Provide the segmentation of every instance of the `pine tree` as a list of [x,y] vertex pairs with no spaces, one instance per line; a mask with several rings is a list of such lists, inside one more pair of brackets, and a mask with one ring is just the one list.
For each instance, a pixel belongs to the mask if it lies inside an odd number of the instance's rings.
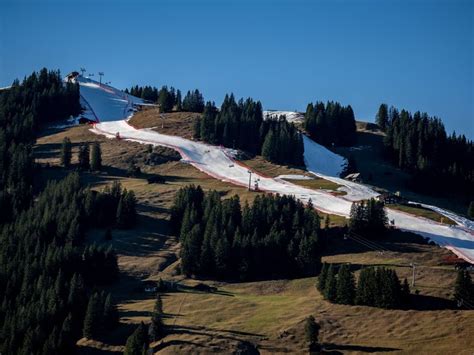
[[325,285],[324,294],[325,299],[326,299],[331,302],[335,302],[337,295],[337,276],[335,268],[331,263],[328,269],[327,277]]
[[94,142],[92,146],[90,161],[91,170],[96,171],[97,171],[101,170],[102,166],[102,162],[101,153],[100,143],[96,142]]
[[467,213],[468,217],[473,220],[474,220],[474,201],[471,201],[469,205],[469,207]]
[[176,95],[176,111],[182,111],[182,95],[180,90],[178,88]]
[[79,149],[79,155],[78,159],[79,161],[79,165],[80,169],[84,170],[88,170],[90,168],[89,151],[89,144],[85,143],[81,145]]
[[384,131],[386,130],[389,123],[388,120],[388,108],[387,104],[384,104],[384,103],[380,105],[378,112],[376,116],[376,122],[382,131]]
[[454,299],[457,303],[459,307],[465,307],[470,308],[474,303],[474,290],[472,282],[469,271],[465,270],[458,270],[457,277],[455,282],[454,295]]
[[149,345],[148,333],[145,325],[142,321],[132,335],[128,337],[125,348],[124,355],[145,355]]
[[402,306],[408,306],[410,301],[410,287],[407,279],[405,278],[402,285],[401,290],[401,302]]
[[119,200],[117,208],[116,217],[116,222],[118,227],[124,229],[130,228],[134,226],[136,221],[136,199],[133,191],[124,190]]
[[336,287],[337,291],[336,302],[342,304],[346,304],[350,305],[354,304],[355,294],[355,284],[354,277],[352,273],[348,264],[345,264],[340,267],[337,278],[337,285]]
[[320,327],[316,322],[314,317],[312,315],[307,318],[306,317],[305,328],[305,339],[309,344],[309,348],[314,351],[319,346],[318,342]]
[[62,142],[61,149],[61,165],[66,168],[69,168],[71,164],[72,152],[72,145],[70,139],[67,137],[65,137]]
[[356,304],[360,305],[364,305],[371,306],[375,305],[375,297],[377,292],[378,292],[375,275],[375,272],[373,268],[363,268],[360,273],[356,290]]
[[98,294],[94,293],[90,299],[88,305],[84,321],[83,332],[83,336],[89,339],[96,339],[99,334],[101,327],[102,313],[102,307],[100,298]]
[[58,345],[59,352],[63,354],[69,354],[75,352],[75,346],[73,330],[73,317],[70,312],[64,320],[59,334]]
[[270,161],[273,161],[277,159],[278,155],[278,151],[276,145],[276,141],[274,133],[270,130],[267,134],[263,143],[262,148],[262,156],[266,159]]
[[321,271],[319,276],[318,277],[317,289],[321,292],[324,292],[327,278],[328,270],[329,267],[327,263],[323,263]]
[[113,302],[111,294],[109,293],[104,303],[103,318],[103,323],[105,328],[106,326],[106,329],[110,329],[115,327],[118,324],[119,318],[118,312],[115,303]]
[[159,295],[158,294],[152,315],[151,320],[151,322],[149,330],[150,338],[152,341],[156,341],[160,339],[163,335],[164,334],[163,313],[161,296]]

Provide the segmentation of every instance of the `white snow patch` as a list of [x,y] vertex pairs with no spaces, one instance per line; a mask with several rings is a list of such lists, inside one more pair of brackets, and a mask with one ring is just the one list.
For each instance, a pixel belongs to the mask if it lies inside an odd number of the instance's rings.
[[410,201],[409,204],[419,205],[424,208],[432,210],[450,219],[460,226],[471,230],[474,230],[474,221],[458,215],[455,213],[441,208],[436,206],[421,203]]
[[314,178],[310,176],[294,174],[290,174],[286,175],[280,175],[275,178],[293,180],[314,180]]
[[285,115],[288,122],[296,122],[303,121],[304,119],[304,113],[292,111],[284,111],[270,110],[266,110],[268,111],[263,111],[264,118],[268,117],[273,118],[278,118],[282,115]]
[[334,177],[339,176],[343,169],[346,163],[346,159],[332,152],[323,146],[315,142],[303,134],[304,152],[304,160],[308,171]]
[[82,116],[94,121],[107,121],[125,119],[131,116],[135,111],[135,105],[143,105],[143,100],[128,94],[105,84],[101,84],[91,79],[79,76],[75,80],[80,84],[81,103],[85,110]]
[[71,116],[70,118],[66,120],[61,123],[55,124],[50,126],[51,128],[58,129],[66,128],[74,126],[78,124],[79,124],[79,117],[73,117]]

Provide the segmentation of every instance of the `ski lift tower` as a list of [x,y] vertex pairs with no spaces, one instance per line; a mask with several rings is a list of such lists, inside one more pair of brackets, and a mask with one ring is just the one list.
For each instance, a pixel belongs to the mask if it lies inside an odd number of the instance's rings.
[[98,72],[98,74],[100,77],[99,82],[100,87],[101,85],[101,81],[102,77],[104,74],[104,72]]
[[251,181],[252,171],[250,169],[247,171],[249,174],[249,179],[248,190],[251,191]]

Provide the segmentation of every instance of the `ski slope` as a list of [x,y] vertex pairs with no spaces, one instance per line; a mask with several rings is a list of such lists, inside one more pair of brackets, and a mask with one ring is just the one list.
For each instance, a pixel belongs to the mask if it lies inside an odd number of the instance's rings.
[[[142,143],[169,147],[179,152],[183,158],[183,162],[188,163],[205,173],[217,179],[242,186],[248,186],[249,180],[249,168],[232,157],[231,152],[227,149],[174,136],[165,135],[151,130],[134,128],[124,119],[125,115],[133,113],[133,104],[139,100],[128,95],[124,98],[123,93],[117,90],[106,90],[94,83],[81,84],[81,95],[90,105],[91,110],[98,116],[100,123],[94,124],[91,132],[115,139],[117,132],[122,139]],[[259,189],[272,193],[292,195],[306,204],[310,199],[315,207],[324,212],[342,216],[349,217],[352,200],[374,197],[376,193],[364,185],[349,182],[337,177],[344,162],[344,159],[305,137],[304,141],[305,149],[305,161],[309,171],[316,175],[343,185],[349,192],[349,197],[342,198],[323,191],[318,191],[305,188],[280,179],[274,179],[252,172],[251,186],[258,182]],[[419,234],[434,241],[438,244],[448,248],[461,257],[474,264],[474,231],[467,226],[448,226],[426,219],[413,216],[403,212],[387,209],[388,219],[395,221],[395,226],[403,230]],[[117,116],[121,116],[119,120],[108,120]],[[119,101],[121,105],[114,105]],[[131,107],[132,111],[126,111]]]
[[85,110],[82,115],[92,121],[98,122],[124,119],[129,117],[135,112],[134,105],[144,104],[143,100],[123,92],[105,84],[100,84],[93,80],[79,75],[75,80],[80,85],[81,103]]

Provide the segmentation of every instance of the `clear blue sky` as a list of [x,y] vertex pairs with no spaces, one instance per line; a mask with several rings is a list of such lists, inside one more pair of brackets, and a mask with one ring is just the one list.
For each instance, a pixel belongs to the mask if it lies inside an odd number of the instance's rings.
[[309,101],[329,99],[352,105],[358,118],[372,121],[379,104],[383,102],[413,111],[420,110],[442,117],[449,132],[456,130],[474,139],[473,72],[474,0],[417,0],[277,1],[197,1],[102,1],[0,0],[0,87],[41,67],[58,68],[64,73],[85,66],[89,72],[103,71],[115,87],[124,88],[133,84],[170,85],[185,91],[191,88],[200,88],[206,97],[220,104],[225,93],[233,91],[238,97],[251,97],[261,100],[265,108],[295,110],[304,110]]

